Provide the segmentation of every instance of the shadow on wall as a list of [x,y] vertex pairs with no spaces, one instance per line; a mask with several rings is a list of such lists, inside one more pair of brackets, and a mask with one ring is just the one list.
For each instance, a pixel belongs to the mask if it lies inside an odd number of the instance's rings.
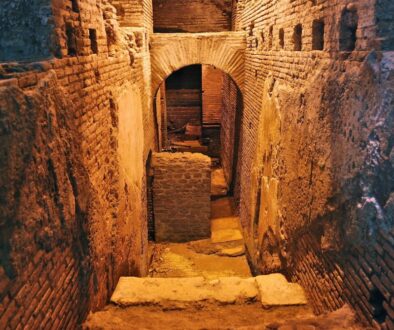
[[376,15],[377,31],[378,35],[381,40],[381,44],[380,46],[381,50],[388,51],[394,51],[394,29],[393,25],[394,9],[394,2],[391,0],[376,0]]
[[1,5],[0,14],[1,29],[0,30],[0,61],[9,61],[34,60],[51,58],[57,51],[57,47],[53,33],[54,29],[52,15],[51,0],[37,0],[25,1],[20,0],[16,1],[2,1]]
[[[0,184],[1,188],[0,193],[0,280],[1,286],[0,303],[5,309],[2,318],[2,322],[7,322],[7,316],[11,315],[17,322],[29,311],[41,314],[44,300],[50,302],[49,296],[57,297],[52,303],[53,308],[59,308],[71,302],[73,306],[78,306],[78,311],[72,308],[65,310],[64,317],[69,318],[71,323],[77,323],[82,321],[89,307],[90,298],[94,293],[90,255],[88,216],[94,194],[89,183],[87,174],[82,164],[82,154],[73,115],[69,110],[71,106],[53,76],[47,76],[36,90],[31,90],[28,94],[15,87],[1,89],[0,102],[1,115],[0,146]],[[15,311],[15,300],[19,308]]]

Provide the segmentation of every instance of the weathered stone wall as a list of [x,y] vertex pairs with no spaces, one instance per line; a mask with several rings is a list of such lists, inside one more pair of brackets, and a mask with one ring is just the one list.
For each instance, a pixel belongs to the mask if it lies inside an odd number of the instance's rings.
[[0,66],[1,110],[1,174],[0,250],[1,255],[0,276],[0,328],[15,328],[27,326],[43,328],[52,324],[56,328],[75,328],[89,310],[95,310],[105,306],[120,275],[145,275],[147,270],[147,246],[145,162],[151,149],[155,149],[155,127],[151,108],[150,83],[150,69],[147,28],[119,29],[114,8],[105,1],[85,0],[77,2],[77,9],[68,1],[51,3],[55,27],[52,32],[58,40],[59,58],[41,62],[5,63]]
[[210,209],[211,163],[210,158],[201,154],[193,153],[153,153],[152,166],[154,171],[153,192],[155,220],[155,229],[156,241],[182,242],[196,240],[210,237]]
[[380,40],[379,39],[380,46],[382,50],[390,51],[394,51],[393,21],[394,3],[389,0],[376,0],[375,3],[376,17],[378,18],[376,22],[377,24],[377,34]]
[[153,0],[154,28],[155,32],[212,32],[229,31],[231,28],[231,0],[210,0],[206,1],[194,0]]
[[267,1],[263,3],[254,1],[239,1],[235,26],[248,34],[245,70],[244,115],[242,128],[242,162],[241,217],[252,262],[258,272],[284,271],[302,283],[307,289],[317,312],[336,308],[347,301],[355,307],[361,318],[384,328],[393,326],[392,290],[393,286],[393,234],[392,229],[393,155],[393,59],[391,53],[378,51],[386,44],[377,31],[376,22],[381,22],[374,1]]

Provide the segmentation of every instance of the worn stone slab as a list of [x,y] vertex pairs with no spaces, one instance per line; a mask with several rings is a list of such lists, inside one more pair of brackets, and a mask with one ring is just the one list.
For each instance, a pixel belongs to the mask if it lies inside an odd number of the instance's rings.
[[211,232],[215,231],[227,229],[240,229],[240,222],[239,217],[225,217],[221,218],[211,219]]
[[151,278],[121,277],[115,290],[111,298],[111,302],[122,306],[145,305],[155,305],[166,306],[172,303],[177,303],[177,306],[190,304],[203,301],[217,302],[223,304],[234,304],[257,299],[258,293],[256,283],[254,278],[248,278],[244,279],[236,277],[229,277],[212,280],[209,280],[202,277],[176,278]]
[[220,250],[217,254],[221,256],[236,257],[241,256],[245,254],[245,248],[243,244],[232,248],[224,248]]
[[239,241],[243,240],[242,232],[238,229],[220,229],[222,230],[218,230],[212,231],[211,235],[211,239],[212,243],[221,243],[235,241]]
[[214,196],[226,196],[228,191],[228,188],[227,183],[225,179],[224,173],[222,168],[220,168],[212,170],[211,177],[211,195]]
[[268,275],[260,276],[255,277],[258,288],[261,302],[264,307],[285,306],[294,305],[306,305],[307,301],[305,293],[303,289],[299,284],[293,283],[289,283],[286,279],[284,275],[280,274],[272,274]]

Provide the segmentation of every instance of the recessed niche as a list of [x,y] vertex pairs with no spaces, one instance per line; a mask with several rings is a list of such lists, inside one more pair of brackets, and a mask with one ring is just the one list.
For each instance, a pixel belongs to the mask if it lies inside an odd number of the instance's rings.
[[357,10],[352,10],[344,9],[341,16],[340,26],[339,49],[341,51],[353,51],[356,47],[356,39],[357,39],[356,35],[358,24],[358,17]]
[[324,48],[324,32],[325,26],[323,21],[321,20],[314,20],[312,26],[312,50],[323,50]]
[[74,56],[77,55],[76,38],[75,34],[75,30],[71,24],[72,23],[66,23],[66,38],[68,55],[70,56]]
[[279,44],[280,48],[284,49],[284,30],[282,27],[279,31]]
[[95,29],[89,29],[89,33],[90,45],[92,53],[97,54],[98,54],[98,48],[97,37],[97,33]]
[[301,51],[302,49],[302,26],[301,24],[297,24],[294,29],[293,38],[294,50],[297,51]]
[[78,2],[77,0],[71,0],[71,5],[72,11],[78,13],[80,12]]

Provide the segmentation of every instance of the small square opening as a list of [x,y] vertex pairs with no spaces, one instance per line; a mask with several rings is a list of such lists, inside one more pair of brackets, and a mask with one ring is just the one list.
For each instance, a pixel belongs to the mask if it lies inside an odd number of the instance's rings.
[[90,45],[92,53],[97,54],[98,54],[98,48],[97,37],[97,33],[95,29],[89,29],[89,33]]

